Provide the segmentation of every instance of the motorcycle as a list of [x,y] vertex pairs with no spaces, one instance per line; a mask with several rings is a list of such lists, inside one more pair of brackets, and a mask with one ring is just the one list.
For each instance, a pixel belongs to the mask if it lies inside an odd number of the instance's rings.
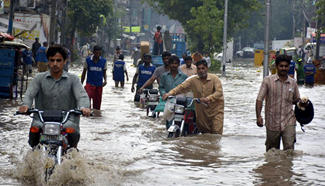
[[49,159],[52,160],[52,163],[47,163],[45,169],[45,181],[47,182],[53,172],[56,165],[60,165],[62,162],[62,157],[67,151],[70,147],[68,143],[67,135],[70,133],[74,133],[76,129],[70,128],[63,128],[64,125],[68,120],[71,114],[80,115],[83,113],[79,110],[60,111],[56,110],[43,111],[36,109],[30,109],[25,113],[21,113],[17,111],[15,115],[27,115],[36,114],[39,116],[40,120],[43,124],[43,126],[40,130],[36,127],[30,127],[30,131],[35,133],[39,131],[40,133],[40,138],[39,145],[35,147],[40,148]]
[[[147,116],[155,118],[157,116],[158,118],[158,116],[155,111],[155,109],[159,102],[159,93],[158,95],[159,91],[156,89],[147,89],[146,91],[145,89],[146,95],[147,100],[146,107]],[[151,113],[151,115],[148,114]]]
[[166,137],[170,138],[174,138],[182,136],[192,135],[198,133],[198,129],[196,128],[195,117],[195,113],[193,108],[191,108],[194,101],[195,102],[200,103],[206,105],[204,106],[208,106],[206,104],[201,102],[199,98],[181,97],[168,96],[168,101],[166,104],[168,110],[172,112],[173,112],[174,116],[172,120],[171,126],[167,126],[168,136]]

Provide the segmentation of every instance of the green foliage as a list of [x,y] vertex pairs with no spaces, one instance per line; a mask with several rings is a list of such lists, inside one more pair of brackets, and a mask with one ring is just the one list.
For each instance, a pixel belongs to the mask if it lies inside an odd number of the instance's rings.
[[216,60],[212,58],[211,59],[211,66],[209,68],[209,72],[214,72],[212,73],[220,72],[221,68],[221,61]]
[[[219,51],[222,45],[223,29],[224,4],[224,0],[168,0],[170,1],[162,0],[146,0],[149,4],[157,9],[161,13],[168,15],[172,19],[178,20],[184,28],[187,34],[191,44],[190,48],[195,51],[212,54],[214,52]],[[228,38],[232,37],[236,30],[243,28],[249,15],[249,12],[257,9],[258,4],[257,0],[229,0],[228,21]]]
[[[313,5],[314,0],[271,0],[271,9],[270,32],[270,39],[290,39],[294,36],[301,36],[304,29],[305,17],[307,17],[309,22],[313,21],[312,17],[316,16],[315,15],[315,5]],[[248,21],[249,26],[235,34],[237,37],[241,36],[241,42],[243,46],[247,46],[251,45],[256,42],[264,40],[265,24],[265,16],[266,12],[265,8],[265,0],[259,0],[260,6],[256,11],[250,13],[250,17]],[[305,15],[303,14],[303,10],[305,10]],[[323,0],[319,1],[320,2],[325,1]],[[293,23],[295,22],[295,28]]]
[[[217,8],[214,0],[204,0],[202,6],[196,7],[191,8],[191,14],[193,15],[193,19],[189,20],[187,23],[187,27],[193,28],[189,31],[193,36],[191,39],[193,43],[197,46],[196,50],[201,50],[208,53],[211,53],[223,45],[219,42],[223,35],[223,21],[219,18],[223,16],[223,11]],[[200,42],[204,43],[203,48],[198,47]],[[201,35],[197,33],[205,33]]]
[[113,1],[111,0],[70,0],[68,4],[68,17],[69,17],[72,29],[76,29],[81,35],[85,36],[89,36],[96,32],[97,27],[102,24],[103,20],[100,17],[101,15],[105,17],[110,17],[113,13]]
[[323,31],[321,32],[325,32],[325,0],[320,0],[316,2],[317,12],[316,10],[317,16],[318,20],[319,19],[320,29]]

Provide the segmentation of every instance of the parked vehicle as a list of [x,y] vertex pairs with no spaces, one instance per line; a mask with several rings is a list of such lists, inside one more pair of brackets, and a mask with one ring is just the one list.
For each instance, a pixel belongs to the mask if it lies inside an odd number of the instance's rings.
[[29,47],[21,42],[18,42],[18,40],[12,40],[12,37],[8,38],[4,38],[3,33],[0,33],[0,98],[17,98],[19,93],[21,98],[25,89],[26,91],[28,80],[27,82],[28,76],[27,69],[21,61],[21,49],[23,48],[27,49]]
[[[62,162],[62,157],[66,152],[69,148],[67,136],[68,134],[74,132],[74,128],[63,128],[64,124],[68,121],[70,114],[80,115],[83,113],[79,110],[59,111],[58,110],[48,111],[43,111],[36,109],[30,109],[25,113],[16,112],[16,114],[28,115],[33,114],[37,114],[43,124],[43,128],[40,131],[40,138],[39,145],[35,148],[38,148],[46,154],[48,159],[51,160],[51,163],[47,163],[45,169],[45,181],[47,182],[54,170],[56,165],[60,165]],[[31,130],[37,130],[32,127]]]
[[254,58],[254,48],[249,47],[245,47],[241,50],[236,52],[236,56],[238,57],[249,58]]
[[197,134],[198,132],[195,121],[195,112],[192,106],[193,102],[201,103],[199,98],[183,97],[178,97],[170,96],[167,101],[166,106],[168,110],[174,113],[174,117],[171,124],[167,129],[168,133],[168,138],[175,138],[177,137],[190,135]]

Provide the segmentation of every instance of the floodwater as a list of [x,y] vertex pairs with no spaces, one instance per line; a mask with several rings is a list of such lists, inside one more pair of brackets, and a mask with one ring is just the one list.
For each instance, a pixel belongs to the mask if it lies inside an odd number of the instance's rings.
[[[324,146],[325,136],[325,101],[324,96],[325,86],[317,86],[311,89],[300,87],[300,93],[309,97],[315,107],[315,117],[312,123],[305,127],[304,134],[297,125],[297,137],[296,150],[286,152],[273,149],[265,154],[265,127],[261,128],[256,126],[255,111],[255,101],[262,78],[262,68],[253,67],[251,62],[242,62],[227,66],[227,78],[221,77],[225,99],[225,111],[224,132],[222,136],[207,134],[190,137],[183,137],[175,139],[166,139],[167,133],[161,119],[148,118],[145,111],[135,106],[133,102],[133,94],[130,89],[135,68],[130,66],[132,61],[128,61],[128,68],[130,79],[125,88],[115,88],[109,68],[108,73],[109,84],[104,88],[102,110],[94,113],[92,117],[81,119],[81,139],[79,143],[79,152],[73,151],[68,153],[62,165],[57,167],[47,185],[282,185],[325,185],[325,150]],[[0,100],[0,185],[45,185],[42,176],[44,169],[41,154],[36,151],[32,152],[27,142],[28,138],[28,131],[31,119],[25,116],[12,116],[20,102],[18,101]],[[81,74],[81,68],[73,68],[72,73]]]

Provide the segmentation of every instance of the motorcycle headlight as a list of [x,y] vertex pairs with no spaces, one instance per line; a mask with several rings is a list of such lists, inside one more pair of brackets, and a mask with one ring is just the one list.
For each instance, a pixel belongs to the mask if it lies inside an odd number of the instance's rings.
[[159,101],[159,95],[152,95],[149,97],[149,101]]
[[48,135],[60,135],[61,132],[60,125],[54,124],[45,124],[43,128],[43,134]]
[[175,113],[182,114],[184,111],[184,106],[180,105],[175,105]]

